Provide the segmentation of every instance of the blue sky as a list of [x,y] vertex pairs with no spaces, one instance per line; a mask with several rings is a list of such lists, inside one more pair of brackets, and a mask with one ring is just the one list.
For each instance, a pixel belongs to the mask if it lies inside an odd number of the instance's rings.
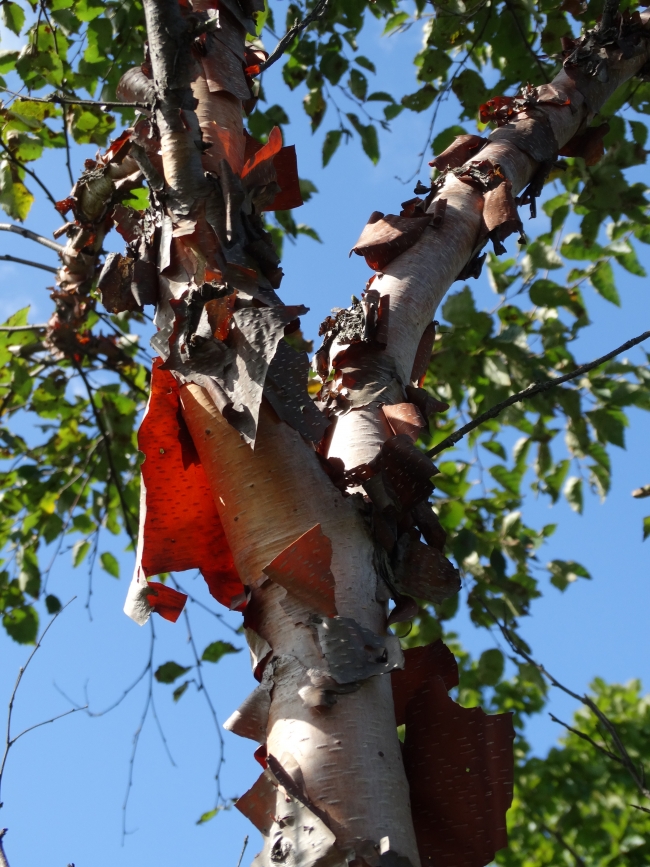
[[[236,866],[245,834],[252,836],[244,865],[258,849],[256,832],[236,810],[226,812],[199,828],[196,819],[212,806],[219,742],[202,694],[191,687],[178,704],[173,704],[170,687],[154,685],[156,708],[175,766],[170,763],[153,719],[148,718],[140,738],[126,820],[127,835],[122,846],[122,812],[133,739],[147,695],[144,682],[108,715],[94,719],[80,713],[28,734],[11,752],[3,786],[0,824],[9,827],[6,845],[11,864],[89,867],[134,867],[143,863]],[[641,543],[641,519],[649,511],[645,502],[631,499],[630,490],[650,481],[650,419],[633,409],[626,450],[613,449],[613,490],[604,505],[590,495],[583,516],[575,515],[564,502],[552,508],[528,496],[525,519],[534,526],[557,522],[558,528],[541,555],[544,562],[555,558],[580,560],[591,572],[593,581],[578,581],[563,594],[549,586],[521,628],[539,660],[571,688],[582,691],[596,674],[614,682],[637,677],[650,684],[647,619],[650,602],[648,558],[650,542]],[[359,294],[369,274],[363,259],[347,256],[372,210],[392,212],[413,193],[399,178],[412,175],[429,130],[429,114],[398,117],[390,133],[381,133],[382,161],[374,168],[356,143],[341,147],[326,170],[321,169],[322,134],[337,123],[330,108],[320,131],[313,137],[300,107],[303,91],[288,95],[276,66],[264,81],[269,100],[287,106],[292,122],[286,129],[286,142],[296,144],[301,175],[314,181],[320,192],[294,216],[319,231],[323,244],[304,238],[285,249],[282,297],[288,303],[306,303],[312,310],[303,320],[306,337],[315,337],[319,323],[332,306],[347,306],[351,293]],[[103,539],[120,558],[122,581],[98,571],[93,580],[92,621],[86,608],[87,572],[73,569],[69,550],[55,564],[50,587],[63,599],[78,597],[55,624],[24,679],[15,708],[16,731],[62,712],[70,706],[59,690],[83,703],[86,689],[93,711],[109,706],[137,676],[148,656],[149,627],[138,628],[121,613],[133,557],[124,553],[125,539]],[[594,293],[587,299],[594,325],[581,337],[574,353],[581,360],[590,360],[649,326],[650,302],[647,279],[621,273],[622,308],[615,308]],[[373,23],[365,51],[379,69],[373,89],[404,93],[417,89],[411,59],[421,40],[416,30],[381,40]],[[0,316],[31,303],[31,321],[40,322],[48,317],[47,274],[0,262]],[[245,650],[206,668],[205,677],[221,723],[254,687]],[[241,795],[257,777],[260,768],[251,757],[255,745],[224,732],[225,754],[221,785],[225,795]],[[182,618],[175,626],[157,618],[156,664],[171,660],[190,665],[192,655]],[[6,706],[16,674],[28,652],[0,635],[0,708]],[[221,622],[193,604],[188,606],[199,649],[218,638],[243,645]],[[0,233],[0,251],[55,264],[54,255],[16,237]],[[528,732],[536,753],[543,754],[559,735],[558,728],[544,715],[531,721]],[[474,653],[495,644],[498,638],[472,628],[462,606],[454,626]],[[62,153],[43,160],[44,175],[58,198],[69,191]],[[40,199],[27,225],[48,236],[60,221]],[[480,307],[491,310],[497,299],[485,279],[470,282]],[[549,709],[566,720],[574,708],[566,697],[553,695]],[[444,106],[435,129],[437,133],[456,120],[452,101]],[[203,583],[186,578],[194,594],[210,604]],[[74,154],[75,173],[90,150],[78,148]],[[650,270],[650,256],[642,249],[640,258]],[[229,624],[238,626],[239,616],[226,614]],[[338,94],[343,110],[356,110]]]

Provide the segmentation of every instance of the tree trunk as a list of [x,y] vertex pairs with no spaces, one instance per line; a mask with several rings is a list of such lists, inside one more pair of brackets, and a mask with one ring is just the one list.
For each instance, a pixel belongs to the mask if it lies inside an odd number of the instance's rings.
[[[388,676],[364,676],[353,685],[334,683],[328,673],[332,662],[319,629],[331,621],[267,577],[269,564],[315,527],[330,541],[336,615],[362,626],[384,642],[383,671],[403,663],[387,638],[385,585],[377,570],[377,548],[359,496],[345,496],[325,473],[314,446],[278,416],[265,397],[261,403],[252,446],[232,423],[232,406],[186,372],[179,377],[182,412],[202,464],[238,574],[250,593],[245,620],[260,679],[255,709],[267,702],[268,716],[265,733],[267,773],[242,807],[264,824],[270,840],[260,863],[315,865],[371,864],[421,866]],[[362,345],[357,358],[357,387],[372,384],[378,357],[386,374],[386,391],[334,419],[326,458],[339,458],[347,472],[372,462],[394,433],[382,405],[406,403],[405,387],[418,385],[414,364],[419,343],[445,292],[487,240],[503,227],[483,211],[490,192],[509,181],[516,196],[541,168],[531,154],[541,152],[550,127],[555,138],[548,159],[577,134],[612,93],[647,62],[647,39],[639,34],[635,56],[625,59],[614,43],[605,45],[607,81],[588,75],[584,64],[570,67],[507,124],[510,137],[489,141],[473,161],[485,163],[486,182],[468,183],[460,168],[446,175],[427,201],[427,214],[440,213],[439,199],[447,200],[443,225],[427,226],[416,242],[382,267],[371,287],[390,299],[386,348]],[[199,50],[221,69],[219,81],[205,72],[208,66],[191,53],[197,37],[190,28],[205,21],[217,2],[193,2],[195,16],[182,14],[177,0],[144,0],[153,76],[157,95],[155,117],[160,137],[165,188],[160,200],[181,239],[184,220],[196,221],[195,234],[213,232],[206,215],[218,175],[223,191],[230,183],[229,172],[241,174],[245,160],[241,84],[231,72],[233,52],[244,57],[244,30],[228,12],[236,3],[222,5],[219,39],[209,33]],[[157,324],[168,337],[182,293],[199,288],[216,267],[206,247],[194,256],[194,273],[182,280],[179,270],[160,269]],[[328,371],[347,346],[338,334],[329,346]],[[233,717],[232,730],[250,727],[251,708]],[[232,279],[237,289],[251,279],[243,269]],[[230,244],[236,216],[228,212],[225,224]],[[264,788],[273,774],[281,786],[270,795]],[[348,493],[361,490],[359,481],[351,477]],[[329,707],[312,696],[327,691]],[[314,834],[299,833],[308,818]],[[241,40],[230,49],[226,41]]]

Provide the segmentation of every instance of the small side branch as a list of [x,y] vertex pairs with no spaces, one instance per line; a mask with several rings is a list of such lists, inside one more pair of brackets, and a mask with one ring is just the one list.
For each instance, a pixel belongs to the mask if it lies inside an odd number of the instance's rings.
[[0,867],[10,867],[4,850],[4,837],[9,829],[5,828],[0,830]]
[[0,332],[15,332],[38,331],[43,331],[47,328],[47,324],[46,323],[40,324],[17,326],[0,326]]
[[[29,96],[28,101],[48,104],[75,105],[104,108],[138,108],[147,110],[151,110],[152,106],[146,103],[134,102],[106,101],[100,101],[88,99],[73,98],[59,94],[55,92],[45,97],[41,97]],[[5,87],[0,88],[0,90],[8,93],[18,99],[25,99],[27,98]]]
[[534,383],[522,391],[515,394],[481,414],[428,451],[427,456],[432,457],[453,446],[469,433],[485,422],[496,417],[507,408],[512,405],[530,398],[538,394],[543,393],[564,383],[577,378],[637,345],[650,337],[650,331],[646,331],[603,356],[589,363],[580,366],[572,372],[551,380]]
[[[43,631],[24,665],[20,668],[8,705],[7,720],[4,750],[0,764],[0,796],[4,772],[9,753],[16,741],[29,731],[76,711],[79,708],[74,708],[70,711],[23,730],[16,736],[12,737],[11,730],[14,705],[19,687],[23,677],[35,655],[41,646],[45,637],[52,626],[57,619],[76,597],[74,597],[55,614]],[[0,867],[4,867],[6,858],[3,865],[2,856],[0,858]],[[0,835],[0,849],[1,847],[2,835]],[[0,798],[0,809],[3,803]]]
[[23,227],[7,223],[0,223],[0,231],[4,231],[14,233],[54,250],[57,254],[62,255],[65,249],[62,245]]
[[305,29],[311,24],[323,17],[327,10],[330,0],[320,0],[311,12],[300,22],[296,22],[292,28],[282,37],[265,62],[260,65],[260,72],[265,71],[279,59],[285,52],[293,40]]
[[54,267],[50,266],[30,260],[25,259],[8,254],[0,254],[0,260],[12,262],[29,266],[43,270],[50,273],[56,274],[58,269]]

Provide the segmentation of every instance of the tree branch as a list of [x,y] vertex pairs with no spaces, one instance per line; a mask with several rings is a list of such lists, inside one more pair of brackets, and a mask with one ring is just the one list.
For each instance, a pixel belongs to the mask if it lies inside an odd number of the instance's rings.
[[[10,867],[4,850],[3,839],[9,829],[5,828],[0,830],[0,867]],[[240,861],[241,864],[241,858]]]
[[540,827],[548,833],[556,838],[562,847],[571,854],[575,861],[577,867],[586,867],[586,863],[571,845],[563,837],[560,832],[542,823]]
[[610,759],[622,764],[623,764],[622,760],[617,756],[595,741],[590,737],[584,733],[570,726],[556,717],[551,713],[549,713],[551,720],[562,726],[566,729],[587,742]]
[[14,233],[43,245],[57,252],[61,256],[65,250],[65,247],[55,242],[21,226],[5,223],[0,223],[0,231],[5,231]]
[[0,260],[18,263],[26,265],[56,274],[58,270],[57,268],[40,263],[7,254],[0,255]]
[[[542,665],[534,660],[528,652],[523,649],[505,624],[500,621],[490,610],[483,599],[483,605],[501,631],[512,650],[532,665],[556,687],[590,709],[594,715],[612,737],[618,756],[617,760],[626,770],[642,796],[650,799],[650,792],[645,784],[645,772],[643,767],[637,768],[622,741],[614,724],[600,709],[592,699],[585,695],[580,696],[554,678]],[[592,741],[593,745],[601,751],[606,752],[602,747]],[[588,736],[579,735],[586,740],[591,740]]]
[[320,0],[312,11],[300,22],[295,22],[293,27],[282,37],[265,62],[260,65],[260,72],[264,72],[282,56],[293,40],[298,35],[312,23],[323,17],[327,10],[330,0]]
[[133,517],[130,512],[126,503],[120,481],[114,462],[109,436],[102,419],[94,398],[93,390],[81,366],[75,363],[75,367],[85,385],[89,400],[97,426],[103,438],[105,445],[110,474],[117,491],[124,518],[125,529],[133,545],[136,546],[137,540],[130,526],[129,519]]
[[48,327],[46,323],[44,324],[40,324],[17,326],[0,326],[0,332],[22,332],[40,330],[44,330]]
[[[237,867],[241,867],[241,864],[248,844],[249,838],[247,834],[244,839],[243,845],[237,865]],[[1,863],[0,867],[2,867]]]
[[[24,171],[33,178],[43,191],[47,197],[56,209],[56,200],[48,188],[40,179],[37,174],[23,163],[16,159],[6,146],[0,140],[0,145],[7,159]],[[59,215],[64,219],[63,215]]]
[[27,98],[3,86],[0,90],[10,94],[16,98],[40,103],[68,105],[79,105],[92,107],[109,108],[139,108],[147,110],[151,110],[152,106],[146,103],[134,102],[106,101],[100,101],[88,99],[72,98],[53,93],[45,97],[39,97],[31,96]]
[[649,338],[650,331],[646,331],[603,356],[591,362],[580,366],[572,372],[551,380],[534,383],[484,412],[467,424],[425,453],[430,457],[434,456],[456,444],[462,438],[485,422],[496,417],[509,406],[545,392],[590,371],[616,356]]
[[[5,746],[2,758],[0,762],[0,797],[4,772],[9,753],[14,743],[31,729],[24,730],[17,736],[12,738],[11,733],[11,727],[14,705],[19,686],[26,671],[35,655],[41,646],[43,641],[49,630],[56,620],[71,603],[77,597],[72,597],[52,618],[43,631],[24,665],[20,669],[9,701],[8,708],[5,742]],[[55,718],[53,718],[37,725],[45,724],[49,722],[53,722]],[[0,855],[0,867],[3,867],[1,857]],[[2,802],[0,798],[0,809],[2,806]],[[0,847],[1,843],[2,835],[0,835]],[[35,728],[38,726],[33,726],[30,728]],[[1,833],[5,833],[6,829]]]

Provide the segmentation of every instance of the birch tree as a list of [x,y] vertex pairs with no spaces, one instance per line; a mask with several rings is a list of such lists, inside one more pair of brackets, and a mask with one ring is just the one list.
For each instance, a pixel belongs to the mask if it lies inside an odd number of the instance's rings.
[[[434,172],[393,215],[373,211],[352,250],[369,265],[370,280],[356,291],[351,306],[323,319],[321,345],[310,362],[300,343],[299,318],[307,308],[283,304],[280,297],[281,265],[265,215],[275,211],[285,232],[298,231],[289,213],[303,202],[295,151],[274,125],[256,139],[243,125],[256,111],[260,75],[288,48],[290,77],[303,30],[322,28],[330,9],[320,1],[269,56],[256,38],[264,5],[230,0],[143,0],[147,42],[143,62],[122,73],[114,95],[137,113],[134,123],[88,166],[58,210],[69,217],[53,244],[61,257],[53,315],[38,344],[27,338],[23,357],[44,350],[71,366],[85,384],[111,493],[126,528],[136,538],[134,493],[119,483],[129,454],[115,455],[102,407],[84,370],[88,359],[98,359],[128,382],[131,362],[121,345],[86,328],[94,282],[107,312],[117,317],[155,308],[154,360],[147,406],[137,438],[143,457],[135,572],[124,610],[141,624],[153,613],[176,621],[187,596],[154,576],[198,567],[216,600],[241,613],[257,685],[225,727],[257,743],[260,779],[236,804],[264,835],[265,845],[254,864],[409,867],[430,864],[487,865],[507,843],[505,814],[513,798],[512,714],[462,707],[447,695],[459,681],[457,661],[440,639],[403,649],[394,627],[414,620],[423,636],[432,610],[440,614],[460,590],[460,572],[445,555],[446,531],[430,501],[440,474],[432,459],[453,443],[436,419],[450,407],[424,384],[436,338],[435,314],[453,283],[479,276],[491,243],[490,267],[496,279],[509,279],[497,260],[511,234],[527,245],[520,208],[532,210],[561,155],[580,167],[598,164],[607,130],[591,122],[648,64],[647,15],[607,5],[598,21],[576,38],[563,35],[553,79],[476,105],[485,134],[461,133],[430,162]],[[476,594],[478,618],[502,618],[507,599]],[[114,226],[126,243],[125,253],[101,258],[104,236]],[[349,114],[350,123],[371,158],[376,153],[372,128]],[[306,108],[318,126],[318,81],[313,78]],[[52,105],[81,106],[63,92],[40,110],[44,117]],[[325,139],[327,160],[346,131],[332,130]],[[422,89],[401,103],[426,103],[432,85],[425,80]],[[545,305],[556,290],[548,279],[535,284]],[[555,581],[569,583],[570,565],[557,563]],[[147,208],[135,209],[131,202],[147,187]],[[21,616],[12,613],[7,626],[20,636]],[[18,203],[23,175],[12,177],[12,194]],[[606,285],[606,266],[591,281]],[[364,88],[351,73],[350,88]],[[416,444],[429,436],[429,452]]]

